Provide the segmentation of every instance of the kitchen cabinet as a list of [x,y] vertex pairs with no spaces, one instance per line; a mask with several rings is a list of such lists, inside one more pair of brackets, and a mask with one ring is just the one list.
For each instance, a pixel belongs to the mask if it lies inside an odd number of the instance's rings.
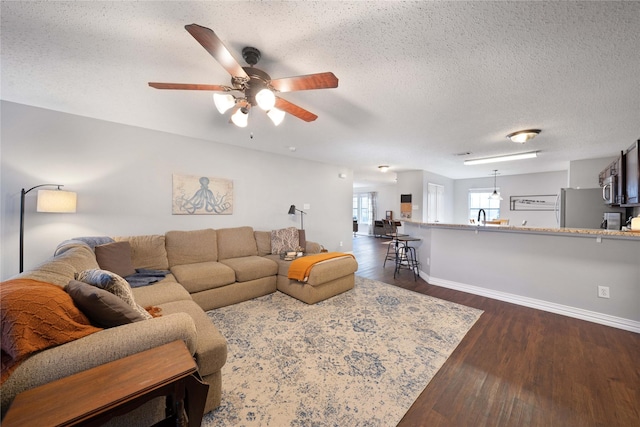
[[627,150],[623,157],[624,159],[624,174],[625,196],[623,206],[640,206],[639,190],[640,178],[640,140],[638,140]]

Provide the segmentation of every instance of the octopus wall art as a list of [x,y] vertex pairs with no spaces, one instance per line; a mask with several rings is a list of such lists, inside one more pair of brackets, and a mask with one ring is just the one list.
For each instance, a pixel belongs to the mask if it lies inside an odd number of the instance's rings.
[[205,177],[182,175],[173,174],[173,191],[172,214],[177,215],[212,215],[233,214],[233,181],[221,178]]

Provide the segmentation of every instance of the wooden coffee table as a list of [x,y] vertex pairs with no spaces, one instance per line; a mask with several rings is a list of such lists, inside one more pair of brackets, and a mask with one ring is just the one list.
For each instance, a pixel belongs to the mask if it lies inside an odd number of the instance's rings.
[[209,386],[197,377],[197,366],[183,341],[174,342],[123,358],[26,391],[16,396],[2,422],[4,427],[19,426],[44,426],[101,425],[113,417],[130,411],[155,397],[166,396],[167,417],[160,425],[200,426],[203,414],[206,397]]

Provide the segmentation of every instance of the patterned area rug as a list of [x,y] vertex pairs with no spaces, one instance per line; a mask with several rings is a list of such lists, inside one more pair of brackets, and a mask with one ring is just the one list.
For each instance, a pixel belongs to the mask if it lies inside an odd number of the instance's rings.
[[356,284],[353,290],[313,305],[308,305],[279,292],[231,306],[209,311],[208,315],[228,340],[228,359],[222,371],[223,390],[221,407],[205,415],[202,426],[289,426],[293,427],[348,426],[387,427],[396,425],[479,317],[482,311],[431,297],[372,280],[356,277]]

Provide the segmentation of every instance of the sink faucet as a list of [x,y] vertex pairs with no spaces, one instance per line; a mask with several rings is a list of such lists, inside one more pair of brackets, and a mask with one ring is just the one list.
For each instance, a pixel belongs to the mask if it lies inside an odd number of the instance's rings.
[[[478,219],[477,217],[478,225],[485,225],[486,223],[486,213],[484,209],[480,209],[478,213]],[[483,218],[482,223],[480,221],[481,213]]]

